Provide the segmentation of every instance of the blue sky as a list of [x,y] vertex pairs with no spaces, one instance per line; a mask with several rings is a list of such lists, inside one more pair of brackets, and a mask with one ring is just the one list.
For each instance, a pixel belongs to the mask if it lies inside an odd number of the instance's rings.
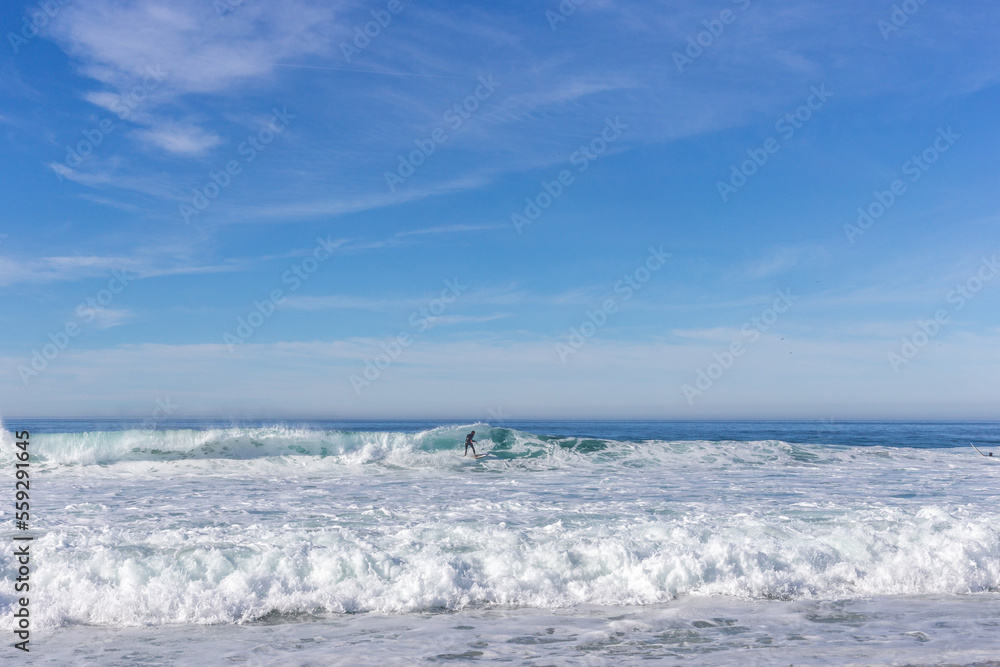
[[0,142],[1,416],[457,417],[492,421],[534,418],[1000,418],[997,396],[1000,282],[992,263],[1000,249],[997,216],[1000,136],[997,46],[1000,12],[994,3],[890,2],[512,2],[495,7],[452,2],[54,1],[47,5],[7,3],[0,12]]

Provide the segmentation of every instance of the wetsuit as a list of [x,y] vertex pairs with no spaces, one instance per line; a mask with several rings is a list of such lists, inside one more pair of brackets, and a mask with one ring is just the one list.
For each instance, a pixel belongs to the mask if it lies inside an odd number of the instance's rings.
[[474,434],[475,433],[471,433],[467,435],[465,442],[465,450],[464,455],[467,455],[469,447],[471,447],[473,451],[474,456],[477,456],[473,443],[477,442],[472,439]]

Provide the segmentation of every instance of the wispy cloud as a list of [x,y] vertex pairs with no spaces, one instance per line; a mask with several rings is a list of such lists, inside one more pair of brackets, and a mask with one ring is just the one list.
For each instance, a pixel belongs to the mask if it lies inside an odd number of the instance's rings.
[[419,235],[444,234],[499,229],[505,226],[500,225],[479,225],[457,224],[453,225],[439,226],[399,232],[394,236],[401,237]]
[[142,208],[138,206],[106,197],[99,196],[88,193],[81,193],[79,198],[93,203],[135,213],[143,212]]
[[222,140],[217,134],[207,131],[199,127],[190,125],[186,126],[173,122],[165,122],[154,128],[136,131],[135,135],[147,142],[170,152],[185,155],[195,155],[220,144]]
[[225,273],[243,270],[250,266],[247,261],[231,260],[216,264],[168,264],[161,258],[140,258],[124,256],[65,256],[41,258],[27,261],[18,261],[0,256],[0,286],[19,284],[41,284],[57,282],[69,282],[94,278],[110,277],[113,271],[124,271],[128,277],[145,278],[180,275]]
[[484,175],[471,175],[461,177],[424,188],[416,188],[393,194],[385,192],[366,195],[346,195],[342,197],[318,199],[302,202],[292,202],[250,207],[239,207],[231,210],[230,218],[233,222],[263,220],[277,220],[288,222],[319,217],[335,216],[377,209],[401,204],[441,195],[450,194],[479,188],[491,182],[491,177]]
[[126,90],[145,75],[147,67],[162,66],[170,72],[166,86],[175,96],[190,93],[214,93],[271,74],[275,62],[304,55],[327,54],[332,48],[336,13],[342,4],[289,0],[280,6],[263,3],[246,3],[238,10],[221,19],[213,5],[191,0],[136,0],[124,4],[110,0],[93,0],[84,4],[69,4],[54,18],[46,33],[79,61],[83,73],[119,90]]
[[621,75],[613,75],[606,78],[581,78],[571,81],[560,82],[556,85],[512,94],[502,101],[494,115],[507,121],[523,120],[544,109],[574,104],[578,104],[582,98],[603,93],[615,92],[637,87],[636,82]]
[[128,309],[121,309],[103,308],[93,312],[93,324],[97,329],[104,330],[119,326],[135,319],[134,314]]
[[212,4],[190,0],[135,0],[124,4],[110,0],[95,0],[85,3],[70,3],[59,12],[45,29],[45,34],[65,49],[77,62],[81,72],[101,83],[105,89],[86,93],[84,98],[108,110],[119,96],[135,88],[153,68],[164,70],[162,81],[158,81],[154,95],[144,102],[142,114],[129,118],[145,127],[135,136],[170,153],[192,155],[218,144],[220,139],[209,130],[171,116],[167,106],[190,94],[217,95],[272,75],[278,61],[309,55],[325,55],[333,49],[334,20],[341,4],[289,0],[279,6],[266,3],[246,3],[223,19]]
[[716,327],[705,329],[674,329],[671,333],[678,338],[697,341],[715,343],[725,346],[731,341],[740,339],[740,332],[738,328],[730,327]]
[[73,280],[107,275],[112,269],[123,269],[134,261],[123,257],[76,256],[74,257],[49,257],[25,262],[15,261],[9,258],[0,258],[0,285],[9,285],[17,283],[44,283]]
[[504,313],[495,313],[495,314],[479,316],[459,315],[445,315],[432,318],[431,321],[433,326],[446,326],[466,324],[476,324],[494,321],[509,317],[511,315]]
[[817,260],[823,256],[823,249],[819,246],[810,246],[808,247],[782,247],[775,250],[768,256],[751,263],[746,272],[748,277],[757,279],[771,277],[791,270],[806,262]]
[[[178,199],[177,192],[172,188],[169,180],[162,174],[153,175],[138,173],[128,168],[122,160],[116,158],[104,160],[94,157],[89,160],[80,167],[75,169],[58,162],[48,163],[49,168],[60,178],[96,189],[111,188],[121,190],[126,190],[154,197],[161,200],[174,201]],[[108,203],[95,199],[95,203]]]
[[[280,307],[316,311],[329,310],[362,310],[378,312],[393,312],[425,306],[436,296],[432,293],[403,297],[372,297],[351,295],[303,296],[288,297]],[[519,291],[512,285],[475,290],[462,294],[461,299],[462,303],[473,307],[523,305],[569,305],[574,306],[590,303],[585,297],[585,292],[573,291],[548,295]],[[454,322],[467,321],[471,322],[488,321],[508,316],[493,314],[484,316],[472,316],[467,320],[454,319]]]
[[414,308],[426,303],[426,299],[416,298],[399,299],[385,298],[374,298],[346,295],[332,295],[330,296],[296,296],[287,298],[280,307],[285,308],[314,311],[329,310],[360,310],[382,312],[395,312],[408,308]]

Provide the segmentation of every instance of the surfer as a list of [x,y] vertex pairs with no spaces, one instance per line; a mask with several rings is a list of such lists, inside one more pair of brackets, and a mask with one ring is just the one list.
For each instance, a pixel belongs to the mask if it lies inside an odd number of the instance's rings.
[[471,433],[466,436],[465,445],[465,451],[463,455],[467,455],[469,448],[471,447],[473,452],[474,458],[477,454],[473,443],[478,443],[473,438],[475,434],[474,429]]

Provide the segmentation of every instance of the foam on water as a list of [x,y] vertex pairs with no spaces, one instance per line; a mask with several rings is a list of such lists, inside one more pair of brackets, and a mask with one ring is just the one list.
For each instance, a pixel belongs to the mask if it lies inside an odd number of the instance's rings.
[[420,615],[374,614],[309,616],[292,623],[261,622],[255,624],[114,629],[77,626],[66,628],[41,647],[47,665],[99,664],[111,667],[153,663],[200,667],[208,662],[257,666],[344,665],[489,662],[591,667],[649,663],[752,666],[801,665],[949,664],[987,667],[1000,652],[1000,635],[995,631],[1000,601],[983,595],[956,598],[897,596],[850,601],[748,601],[722,597],[685,599],[671,604],[636,607],[578,607],[571,610],[499,609]]
[[928,507],[914,514],[876,509],[819,525],[802,522],[774,522],[760,516],[720,519],[702,515],[679,521],[610,526],[556,524],[518,527],[472,523],[424,522],[413,525],[370,526],[365,529],[270,530],[256,525],[238,528],[212,527],[144,533],[108,526],[85,536],[53,530],[36,542],[36,621],[44,625],[75,623],[120,626],[179,623],[240,623],[277,613],[455,610],[487,605],[545,608],[579,605],[641,605],[668,601],[682,595],[722,595],[768,599],[838,599],[877,595],[965,594],[997,590],[1000,585],[1000,535],[987,516]]
[[[36,527],[33,609],[36,628],[81,624],[114,627],[195,623],[242,623],[283,615],[358,612],[402,613],[493,608],[557,609],[581,606],[657,605],[681,598],[721,595],[751,600],[830,600],[903,595],[966,596],[1000,589],[1000,534],[992,511],[999,468],[957,451],[802,445],[781,442],[629,441],[546,437],[476,424],[482,447],[494,455],[478,463],[458,457],[466,428],[444,427],[415,433],[326,431],[282,427],[42,434],[31,437],[36,458],[33,504]],[[0,592],[0,628],[10,630],[13,595]],[[7,554],[2,561],[3,577],[12,577],[15,564]]]

